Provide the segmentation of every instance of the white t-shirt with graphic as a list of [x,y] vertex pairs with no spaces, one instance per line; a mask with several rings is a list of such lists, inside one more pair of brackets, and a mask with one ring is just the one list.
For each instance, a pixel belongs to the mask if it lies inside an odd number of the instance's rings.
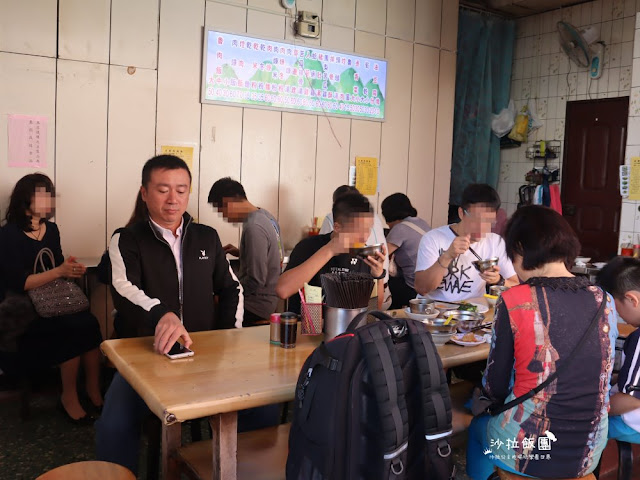
[[[460,301],[472,298],[482,297],[486,292],[486,283],[471,262],[478,260],[471,252],[467,251],[452,262],[449,270],[439,287],[425,296],[429,298],[442,301]],[[428,232],[422,237],[418,250],[416,266],[416,272],[428,269],[436,262],[440,255],[448,249],[456,236],[449,226],[443,226]],[[490,233],[478,242],[471,243],[471,248],[484,259],[498,256],[499,262],[500,274],[506,279],[516,275],[513,265],[507,256],[503,239],[498,234]]]

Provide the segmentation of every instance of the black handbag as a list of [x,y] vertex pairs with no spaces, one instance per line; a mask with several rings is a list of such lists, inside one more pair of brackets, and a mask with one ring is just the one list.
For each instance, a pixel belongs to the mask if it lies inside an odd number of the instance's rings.
[[[71,281],[64,279],[56,279],[48,283],[39,287],[32,289],[27,292],[38,315],[47,318],[77,313],[89,309],[89,302],[86,296],[77,284]],[[44,266],[44,256],[48,257],[52,265],[55,265],[54,256],[49,248],[42,248],[35,259],[33,273],[37,274],[39,265],[42,272],[49,270]]]

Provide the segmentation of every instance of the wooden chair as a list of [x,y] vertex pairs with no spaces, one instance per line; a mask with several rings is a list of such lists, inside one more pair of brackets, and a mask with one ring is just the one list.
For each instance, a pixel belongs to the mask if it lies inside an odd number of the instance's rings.
[[65,465],[54,469],[38,477],[37,480],[135,480],[135,475],[128,469],[120,465],[112,463],[99,461],[84,461]]

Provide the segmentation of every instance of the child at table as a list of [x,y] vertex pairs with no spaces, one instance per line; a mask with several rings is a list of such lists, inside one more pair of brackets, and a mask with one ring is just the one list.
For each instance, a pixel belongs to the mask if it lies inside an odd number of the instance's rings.
[[[640,329],[636,329],[625,341],[623,352],[624,358],[623,365],[618,377],[617,388],[617,393],[614,394],[614,386],[611,391],[608,437],[614,439],[631,443],[640,443]],[[640,326],[640,260],[630,257],[617,257],[607,264],[598,275],[597,282],[614,297],[617,311],[620,317],[627,323],[635,327]]]

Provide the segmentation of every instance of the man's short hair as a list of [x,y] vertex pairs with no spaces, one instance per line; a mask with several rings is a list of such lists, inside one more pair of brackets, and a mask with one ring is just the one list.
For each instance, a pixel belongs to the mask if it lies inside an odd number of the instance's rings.
[[170,170],[183,169],[187,171],[191,184],[192,178],[191,173],[187,164],[181,159],[173,155],[158,155],[148,160],[145,164],[142,171],[142,186],[147,187],[151,177],[152,172],[159,169],[166,170]]
[[547,207],[532,205],[519,208],[513,215],[507,225],[505,233],[505,244],[507,254],[512,261],[516,255],[522,256],[522,266],[524,270],[533,270],[549,263],[562,261],[569,269],[580,250],[580,242],[568,222],[557,212]]
[[348,193],[359,193],[357,189],[353,186],[345,185],[341,185],[334,190],[332,197],[332,200],[335,204],[335,202],[339,197]]
[[367,198],[358,192],[351,192],[341,196],[333,203],[332,211],[334,222],[345,223],[360,215],[367,214],[372,214],[373,210]]
[[618,256],[610,261],[598,274],[596,282],[605,290],[618,299],[622,299],[627,292],[632,291],[640,291],[640,259],[629,257]]
[[480,204],[496,211],[500,208],[501,202],[500,198],[496,190],[488,184],[470,184],[463,190],[461,207],[466,210],[471,206]]
[[246,200],[247,199],[245,191],[242,185],[237,181],[229,177],[225,177],[220,179],[214,183],[210,190],[208,197],[208,202],[215,208],[223,208],[224,199],[232,199],[230,198]]

